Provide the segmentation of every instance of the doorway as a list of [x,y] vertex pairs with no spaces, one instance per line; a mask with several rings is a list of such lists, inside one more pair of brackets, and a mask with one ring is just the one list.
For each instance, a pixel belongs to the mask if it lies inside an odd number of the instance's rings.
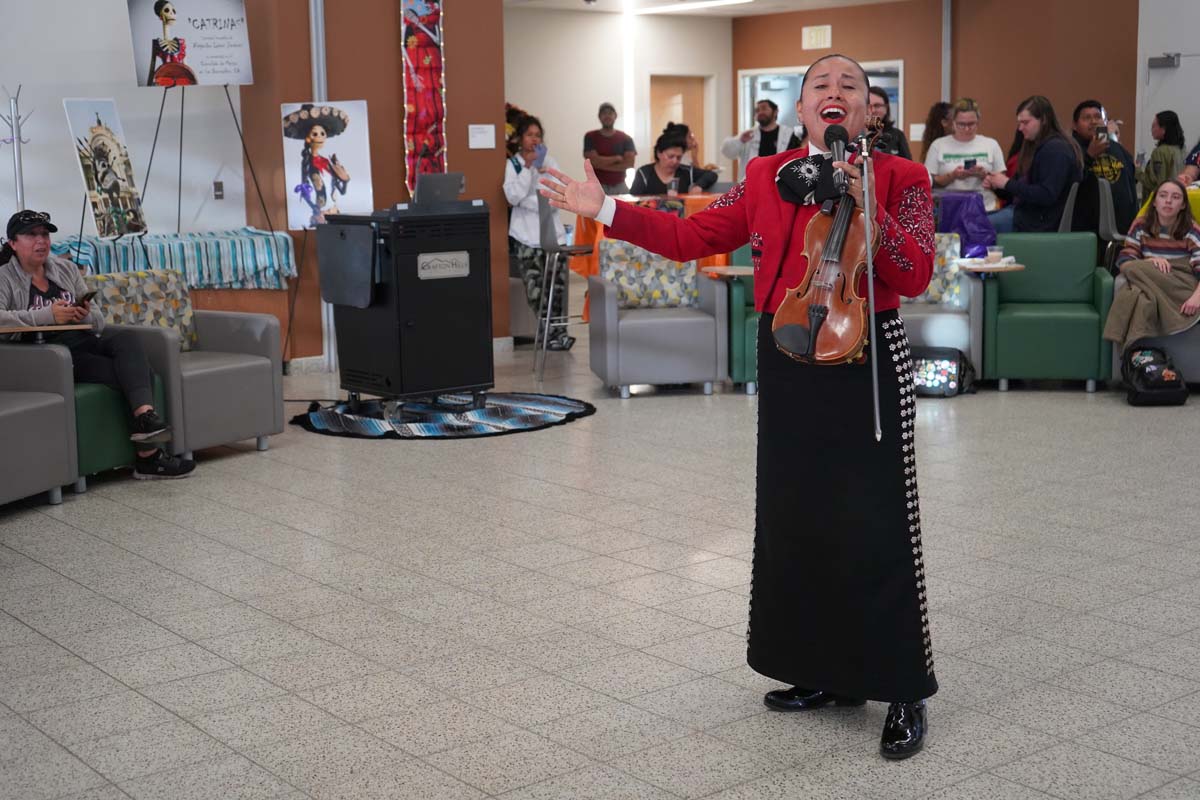
[[[705,76],[650,75],[650,127],[651,141],[656,140],[668,122],[687,123],[698,141],[701,158],[704,152],[705,100]],[[649,161],[653,159],[653,152],[651,148]]]

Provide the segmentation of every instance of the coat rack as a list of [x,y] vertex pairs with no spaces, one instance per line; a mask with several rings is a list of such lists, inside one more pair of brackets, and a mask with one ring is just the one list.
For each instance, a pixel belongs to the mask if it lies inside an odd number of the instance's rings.
[[22,118],[19,109],[19,98],[22,86],[18,85],[15,95],[8,91],[7,87],[3,87],[9,98],[9,115],[0,117],[8,126],[10,130],[10,136],[0,141],[0,144],[11,144],[13,148],[13,161],[14,183],[16,211],[25,210],[23,176],[22,145],[27,144],[28,140],[23,139],[21,133],[22,126],[32,114]]

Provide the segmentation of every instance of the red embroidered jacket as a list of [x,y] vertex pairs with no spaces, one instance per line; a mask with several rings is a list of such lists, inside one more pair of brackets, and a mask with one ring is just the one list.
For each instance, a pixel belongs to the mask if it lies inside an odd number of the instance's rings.
[[[612,225],[605,228],[605,235],[630,242],[677,261],[684,261],[735,250],[749,241],[755,270],[755,309],[774,313],[788,289],[799,285],[808,267],[803,253],[805,226],[820,211],[817,205],[799,206],[782,200],[775,185],[775,174],[783,163],[808,154],[807,147],[771,156],[756,158],[748,164],[747,177],[706,209],[685,219],[619,201]],[[911,298],[924,292],[930,280],[935,256],[934,237],[935,226],[929,177],[922,165],[894,156],[879,154],[874,156],[879,244],[875,256],[877,310],[897,309],[901,293]],[[866,296],[865,275],[858,290]],[[774,282],[775,291],[767,297]]]

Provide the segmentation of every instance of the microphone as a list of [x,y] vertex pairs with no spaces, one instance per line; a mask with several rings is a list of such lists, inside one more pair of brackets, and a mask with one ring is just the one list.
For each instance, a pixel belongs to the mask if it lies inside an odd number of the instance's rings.
[[[824,136],[825,144],[829,151],[833,161],[845,161],[847,145],[849,141],[849,134],[843,126],[837,125],[830,125],[826,130]],[[845,193],[847,186],[846,176],[841,168],[835,170],[833,176],[835,185],[841,193]]]

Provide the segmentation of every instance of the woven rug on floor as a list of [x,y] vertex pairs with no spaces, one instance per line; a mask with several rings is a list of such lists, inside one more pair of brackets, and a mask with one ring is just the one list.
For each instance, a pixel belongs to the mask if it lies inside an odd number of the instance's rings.
[[394,405],[376,401],[361,401],[357,413],[350,413],[347,401],[324,407],[313,402],[307,411],[292,418],[291,422],[313,433],[361,438],[424,439],[450,439],[484,437],[525,432],[568,423],[595,413],[595,407],[587,402],[559,396],[528,393],[487,393],[485,407],[471,409],[472,396],[468,394],[440,394],[437,405],[424,400],[406,401]]

